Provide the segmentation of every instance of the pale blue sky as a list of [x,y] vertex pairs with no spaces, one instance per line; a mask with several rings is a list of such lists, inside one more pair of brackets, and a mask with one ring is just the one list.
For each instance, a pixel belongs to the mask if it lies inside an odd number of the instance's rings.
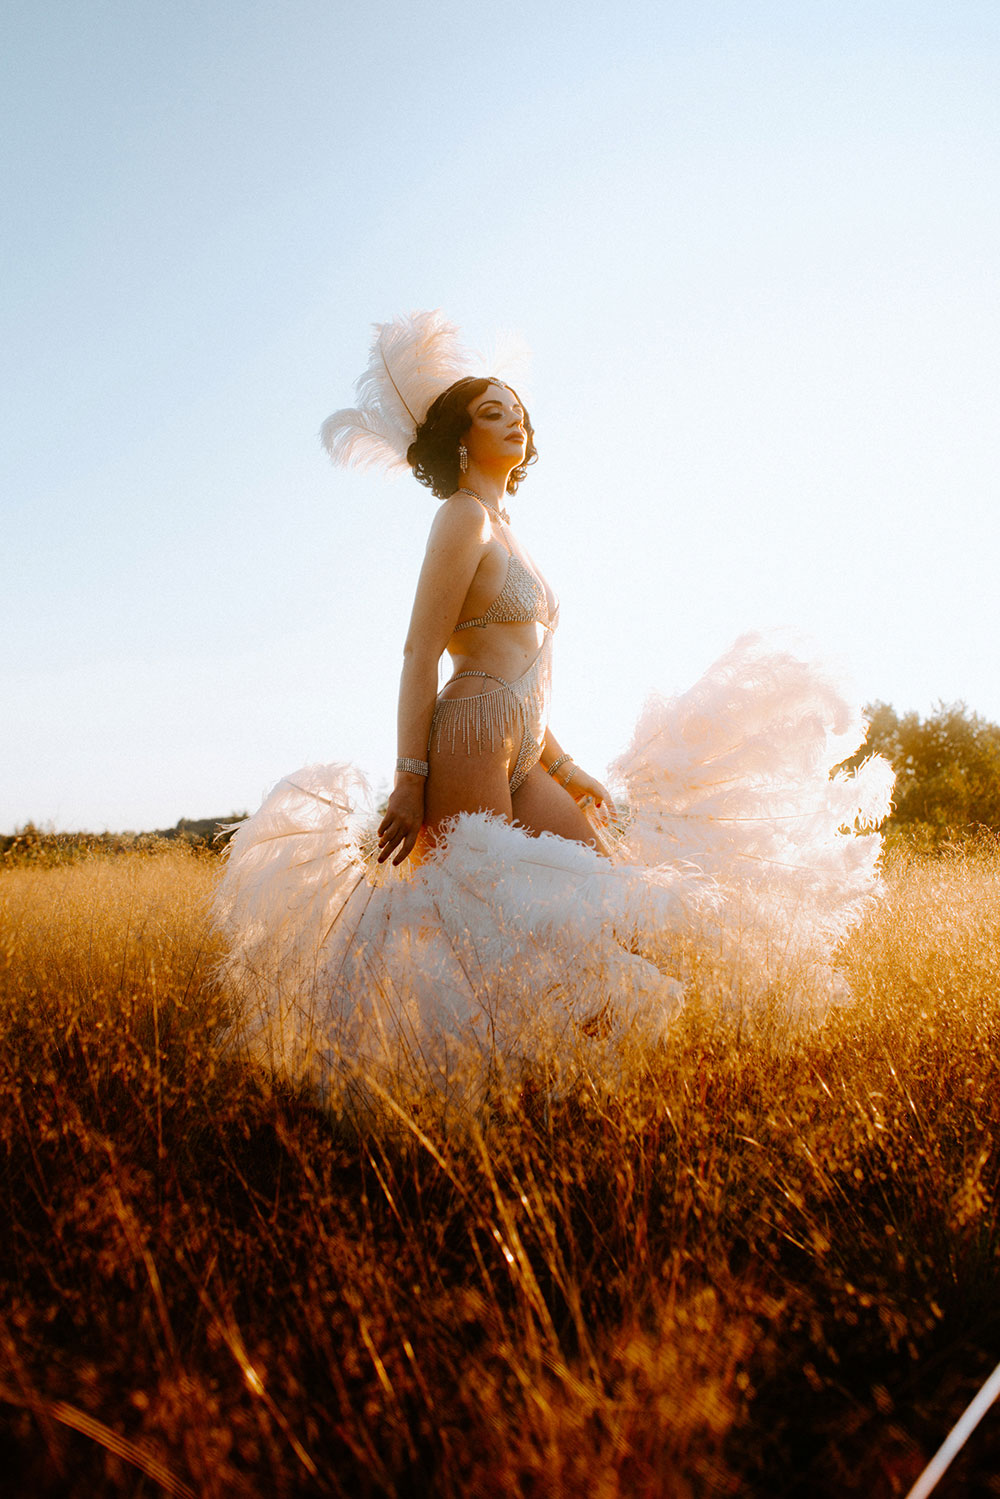
[[646,4],[365,5],[7,1],[0,21],[3,259],[0,299],[4,384],[0,829],[33,819],[60,827],[151,827],[252,806],[273,779],[309,760],[353,759],[377,782],[390,776],[399,655],[433,499],[414,483],[333,471],[315,436],[366,362],[370,323],[413,308],[442,306],[482,346],[501,328],[518,329],[535,351],[527,389],[542,456],[512,506],[516,524],[562,597],[554,728],[595,774],[623,747],[645,692],[682,690],[744,629],[778,626],[797,631],[852,673],[860,695],[926,711],[941,696],[1000,720],[1000,676],[995,665],[1000,356],[1000,9],[990,3],[729,0]]

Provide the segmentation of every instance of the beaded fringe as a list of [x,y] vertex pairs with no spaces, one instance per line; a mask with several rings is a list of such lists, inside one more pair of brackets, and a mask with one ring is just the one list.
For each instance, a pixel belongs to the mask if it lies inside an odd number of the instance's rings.
[[487,740],[491,751],[496,750],[498,735],[502,743],[523,717],[523,706],[520,698],[510,687],[500,685],[483,693],[463,698],[442,699],[437,703],[431,728],[435,751],[440,751],[443,737],[447,736],[451,752],[456,750],[456,741],[460,740],[469,754],[474,749],[482,751]]
[[512,684],[502,683],[482,693],[470,697],[438,699],[431,726],[430,743],[436,751],[440,751],[443,739],[447,738],[451,752],[460,741],[467,752],[482,751],[487,743],[491,752],[511,734],[541,738],[545,730],[550,662],[550,637],[547,637],[540,652],[526,672]]

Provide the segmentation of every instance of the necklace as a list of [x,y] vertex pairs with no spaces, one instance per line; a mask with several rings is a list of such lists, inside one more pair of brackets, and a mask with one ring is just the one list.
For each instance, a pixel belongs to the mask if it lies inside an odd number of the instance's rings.
[[499,523],[510,525],[510,516],[506,509],[494,507],[479,494],[467,487],[460,487],[457,492],[467,494],[475,498],[491,515]]

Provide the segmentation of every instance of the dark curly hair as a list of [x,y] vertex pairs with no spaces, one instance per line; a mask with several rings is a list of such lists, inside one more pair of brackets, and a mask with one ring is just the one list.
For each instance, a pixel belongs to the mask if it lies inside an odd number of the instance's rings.
[[[407,459],[418,481],[430,488],[438,498],[447,498],[455,492],[461,481],[458,449],[462,437],[473,421],[467,407],[491,385],[503,385],[501,381],[483,377],[466,377],[454,383],[434,400],[407,451]],[[537,459],[533,430],[528,413],[523,410],[526,439],[525,459],[509,474],[506,489],[512,495],[526,475],[527,466]]]

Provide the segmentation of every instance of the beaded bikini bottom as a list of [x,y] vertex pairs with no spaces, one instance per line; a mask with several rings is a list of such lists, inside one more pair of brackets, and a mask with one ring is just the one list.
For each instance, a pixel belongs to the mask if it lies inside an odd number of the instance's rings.
[[535,659],[522,676],[511,682],[485,671],[457,672],[450,681],[474,677],[486,678],[497,683],[495,687],[471,697],[438,699],[431,724],[430,743],[437,751],[446,740],[452,752],[460,742],[468,753],[481,752],[487,747],[492,751],[519,730],[521,735],[516,758],[509,775],[510,792],[516,792],[540,758],[548,717],[551,687],[551,634],[547,633]]

